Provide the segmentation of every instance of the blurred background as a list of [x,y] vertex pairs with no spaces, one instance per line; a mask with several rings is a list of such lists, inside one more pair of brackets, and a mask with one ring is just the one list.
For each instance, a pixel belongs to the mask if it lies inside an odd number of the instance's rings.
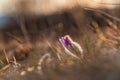
[[[18,34],[21,32],[16,30],[21,30],[19,26],[21,26],[23,23],[27,28],[31,28],[32,31],[28,30],[29,31],[34,34],[38,32],[42,31],[45,32],[39,28],[44,28],[46,27],[41,26],[45,24],[45,26],[47,25],[46,29],[47,29],[50,31],[49,27],[50,28],[59,24],[64,26],[65,25],[61,23],[64,22],[65,22],[66,25],[65,19],[61,18],[63,17],[66,18],[66,22],[69,17],[71,19],[72,23],[68,21],[67,23],[72,25],[75,24],[78,28],[79,26],[77,25],[83,26],[87,24],[83,24],[87,22],[86,16],[93,17],[99,17],[99,19],[101,14],[97,13],[99,12],[89,11],[85,10],[85,8],[92,8],[96,10],[102,10],[112,15],[113,16],[119,17],[119,7],[120,1],[118,0],[93,0],[91,1],[87,0],[81,1],[83,0],[43,0],[22,0],[0,0],[0,28],[1,32],[5,35],[4,33],[8,32],[9,34],[9,31],[14,33],[15,32]],[[67,29],[67,27],[72,28],[69,26],[68,26],[63,27]],[[32,28],[33,29],[34,27],[34,32],[33,32]],[[35,29],[37,30],[39,31],[35,31]],[[24,18],[24,21],[20,21],[23,20]],[[2,36],[2,34],[1,33],[1,38]],[[41,22],[42,24],[42,25],[40,24]],[[3,36],[3,37],[7,37],[5,36]],[[4,42],[0,43],[2,44]],[[60,30],[59,28],[58,30]],[[3,41],[5,40],[1,40]],[[6,41],[5,42],[6,44]]]
[[[1,48],[0,57],[0,80],[21,80],[19,79],[26,80],[62,80],[60,79],[67,80],[119,80],[120,66],[119,64],[120,60],[120,53],[119,49],[120,41],[120,13],[119,15],[120,7],[120,0],[64,0],[0,0],[0,50]],[[80,44],[83,49],[85,57],[85,61],[82,62],[73,58],[70,56],[66,55],[64,50],[59,42],[59,38],[65,35],[70,35],[72,39]],[[16,61],[22,65],[18,67],[14,67],[14,63],[6,69],[6,65],[10,65],[6,61],[4,54],[5,51],[10,61],[15,55]],[[48,58],[48,57],[44,59],[42,65],[38,65],[38,63],[46,53],[53,57]],[[61,56],[62,60],[59,60],[57,53]]]

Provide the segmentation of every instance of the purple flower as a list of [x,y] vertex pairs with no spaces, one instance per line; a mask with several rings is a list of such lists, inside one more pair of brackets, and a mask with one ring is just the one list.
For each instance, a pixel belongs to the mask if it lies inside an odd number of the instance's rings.
[[68,36],[65,36],[61,38],[60,41],[61,42],[63,46],[67,47],[70,46],[71,48],[72,44],[70,40],[69,40]]
[[[74,57],[79,59],[79,57],[77,55],[73,54],[75,51],[76,53],[76,50],[79,51],[78,53],[82,54],[81,55],[82,58],[83,56],[83,50],[81,46],[76,42],[72,40],[72,39],[69,35],[65,35],[65,36],[60,38],[59,40],[63,47],[66,53]],[[74,52],[73,52],[73,51],[74,51]]]

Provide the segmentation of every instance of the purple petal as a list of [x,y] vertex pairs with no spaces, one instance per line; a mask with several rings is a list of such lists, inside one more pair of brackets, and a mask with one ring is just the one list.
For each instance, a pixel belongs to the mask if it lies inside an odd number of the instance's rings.
[[61,42],[65,47],[70,46],[72,45],[69,39],[67,38],[69,37],[62,37],[61,40]]

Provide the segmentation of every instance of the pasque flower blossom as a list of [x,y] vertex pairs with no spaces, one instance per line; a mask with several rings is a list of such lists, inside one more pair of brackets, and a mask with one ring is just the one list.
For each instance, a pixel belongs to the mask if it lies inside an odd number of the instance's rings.
[[[65,36],[59,39],[59,40],[63,47],[66,53],[74,57],[79,59],[79,57],[69,50],[71,49],[73,49],[75,53],[76,51],[75,50],[79,51],[79,52],[81,55],[82,58],[83,56],[83,50],[79,44],[77,42],[73,41],[69,35],[65,35]],[[74,49],[74,48],[75,48],[76,49]],[[69,48],[70,48],[70,49],[69,49]]]

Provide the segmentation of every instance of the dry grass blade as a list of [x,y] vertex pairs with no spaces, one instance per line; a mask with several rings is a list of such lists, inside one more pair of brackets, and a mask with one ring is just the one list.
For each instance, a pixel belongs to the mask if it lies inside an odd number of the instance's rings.
[[106,19],[106,21],[110,27],[111,27],[115,30],[117,30],[118,29],[116,25],[114,24],[113,23],[113,22],[108,19]]
[[14,64],[14,67],[16,67],[20,66],[19,62],[18,64],[14,55],[13,57],[13,61],[9,61]]
[[100,29],[97,23],[94,22],[92,23],[97,33],[99,39],[103,41],[107,44],[113,46],[114,42],[114,41],[107,39],[106,37]]
[[90,45],[88,37],[86,37],[85,42],[85,46],[88,53],[91,53]]
[[30,39],[28,33],[27,28],[26,30],[25,20],[23,16],[20,16],[20,27],[25,39],[28,46],[31,47]]
[[48,41],[46,41],[51,50],[56,53],[57,56],[60,61],[62,60],[60,54],[58,53],[59,51],[56,47],[57,53],[56,52],[54,48],[55,47],[52,47],[51,43]]
[[3,52],[5,56],[7,62],[9,65],[9,59],[5,50],[6,49],[2,49]]
[[48,40],[46,40],[47,44],[52,51],[55,52],[55,51],[51,44]]
[[41,66],[43,62],[46,57],[50,57],[52,56],[48,53],[47,53],[43,55],[39,61],[38,64],[39,65]]
[[16,41],[18,42],[16,43],[23,44],[23,41],[21,40],[17,37],[12,34],[8,33],[7,32],[8,36],[9,36]]
[[0,63],[3,64],[4,64],[2,60],[0,60]]
[[0,69],[0,72],[2,72],[10,67],[10,64],[7,65]]
[[85,8],[83,9],[88,10],[96,12],[103,14],[103,15],[115,20],[119,22],[120,22],[120,19],[109,14],[103,11],[90,8]]
[[57,56],[60,61],[62,61],[61,57],[59,53],[56,53]]

